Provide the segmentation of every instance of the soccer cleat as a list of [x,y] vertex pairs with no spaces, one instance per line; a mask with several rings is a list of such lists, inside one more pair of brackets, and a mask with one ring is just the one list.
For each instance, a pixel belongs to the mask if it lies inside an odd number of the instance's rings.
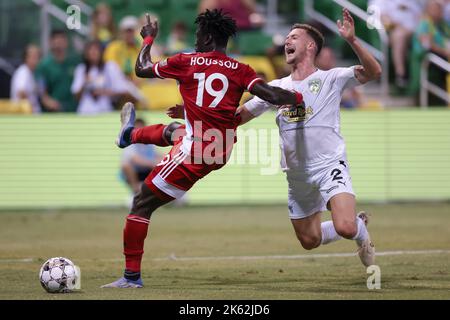
[[135,281],[126,279],[127,278],[122,277],[116,281],[109,284],[107,284],[100,287],[103,288],[141,288],[143,287],[143,283],[141,278]]
[[122,108],[120,118],[121,116],[121,128],[118,136],[116,140],[116,145],[120,148],[125,148],[131,144],[131,131],[133,130],[136,116],[135,107],[131,102],[126,102]]
[[[374,265],[375,261],[375,248],[372,242],[371,241],[369,233],[368,236],[366,240],[360,243],[357,242],[358,248],[357,252],[363,265],[367,267],[371,265]],[[362,211],[362,212],[358,213],[357,218],[361,219],[365,224],[367,227],[369,220],[368,215],[366,212]]]

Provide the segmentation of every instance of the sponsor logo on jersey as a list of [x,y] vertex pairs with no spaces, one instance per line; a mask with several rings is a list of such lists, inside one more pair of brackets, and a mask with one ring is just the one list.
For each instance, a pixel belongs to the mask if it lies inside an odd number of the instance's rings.
[[287,122],[291,123],[294,122],[299,122],[307,120],[314,112],[312,107],[307,107],[306,109],[304,104],[295,106],[287,107],[285,108],[287,109],[282,111],[282,115],[287,118]]
[[212,65],[216,65],[234,70],[238,69],[238,62],[233,62],[229,60],[226,61],[208,58],[203,57],[199,56],[201,57],[191,57],[191,60],[190,65],[193,66],[200,66],[204,65],[208,66]]
[[340,187],[338,186],[334,186],[330,188],[325,192],[328,194],[334,190]]
[[321,79],[313,79],[308,82],[308,85],[310,92],[316,95],[320,92],[322,86],[322,82]]

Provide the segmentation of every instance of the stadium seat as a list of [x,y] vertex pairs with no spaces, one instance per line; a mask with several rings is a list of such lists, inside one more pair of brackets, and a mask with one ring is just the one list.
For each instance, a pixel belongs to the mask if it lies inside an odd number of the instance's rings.
[[26,100],[24,100],[17,102],[7,99],[0,99],[0,114],[31,114],[32,112],[32,108],[30,103]]
[[149,102],[149,108],[152,110],[165,109],[176,104],[182,103],[181,95],[180,95],[177,84],[174,80],[157,80],[144,84],[141,88],[141,92]]

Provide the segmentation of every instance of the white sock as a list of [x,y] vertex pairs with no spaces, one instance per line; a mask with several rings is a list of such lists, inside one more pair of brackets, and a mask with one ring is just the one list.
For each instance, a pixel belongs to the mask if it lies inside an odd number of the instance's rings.
[[358,217],[356,217],[357,229],[357,234],[351,239],[356,240],[357,244],[359,245],[368,238],[368,232],[365,224],[363,220]]
[[321,223],[321,229],[322,235],[321,244],[323,245],[340,240],[342,237],[338,235],[335,229],[332,221],[326,221]]

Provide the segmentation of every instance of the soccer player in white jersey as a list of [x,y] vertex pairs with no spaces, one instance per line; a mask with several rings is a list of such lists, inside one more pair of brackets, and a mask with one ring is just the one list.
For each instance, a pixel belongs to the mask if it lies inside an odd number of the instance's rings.
[[[353,18],[347,10],[343,9],[343,20],[337,22],[340,34],[352,48],[359,58],[361,65],[345,68],[337,68],[326,71],[318,70],[315,66],[315,60],[323,45],[324,39],[321,33],[309,25],[295,24],[286,38],[285,43],[286,62],[293,68],[290,76],[272,81],[271,85],[302,92],[304,97],[304,104],[296,107],[276,107],[256,97],[240,107],[241,124],[271,109],[277,110],[277,122],[279,129],[282,155],[281,166],[287,176],[288,186],[288,202],[289,214],[298,239],[303,247],[308,250],[343,238],[356,240],[359,255],[363,264],[367,266],[374,264],[375,250],[366,228],[367,217],[365,213],[356,214],[356,203],[347,161],[345,143],[340,131],[340,103],[344,89],[366,83],[379,78],[382,71],[381,66],[356,38]],[[332,221],[321,222],[321,212],[331,209]]]

